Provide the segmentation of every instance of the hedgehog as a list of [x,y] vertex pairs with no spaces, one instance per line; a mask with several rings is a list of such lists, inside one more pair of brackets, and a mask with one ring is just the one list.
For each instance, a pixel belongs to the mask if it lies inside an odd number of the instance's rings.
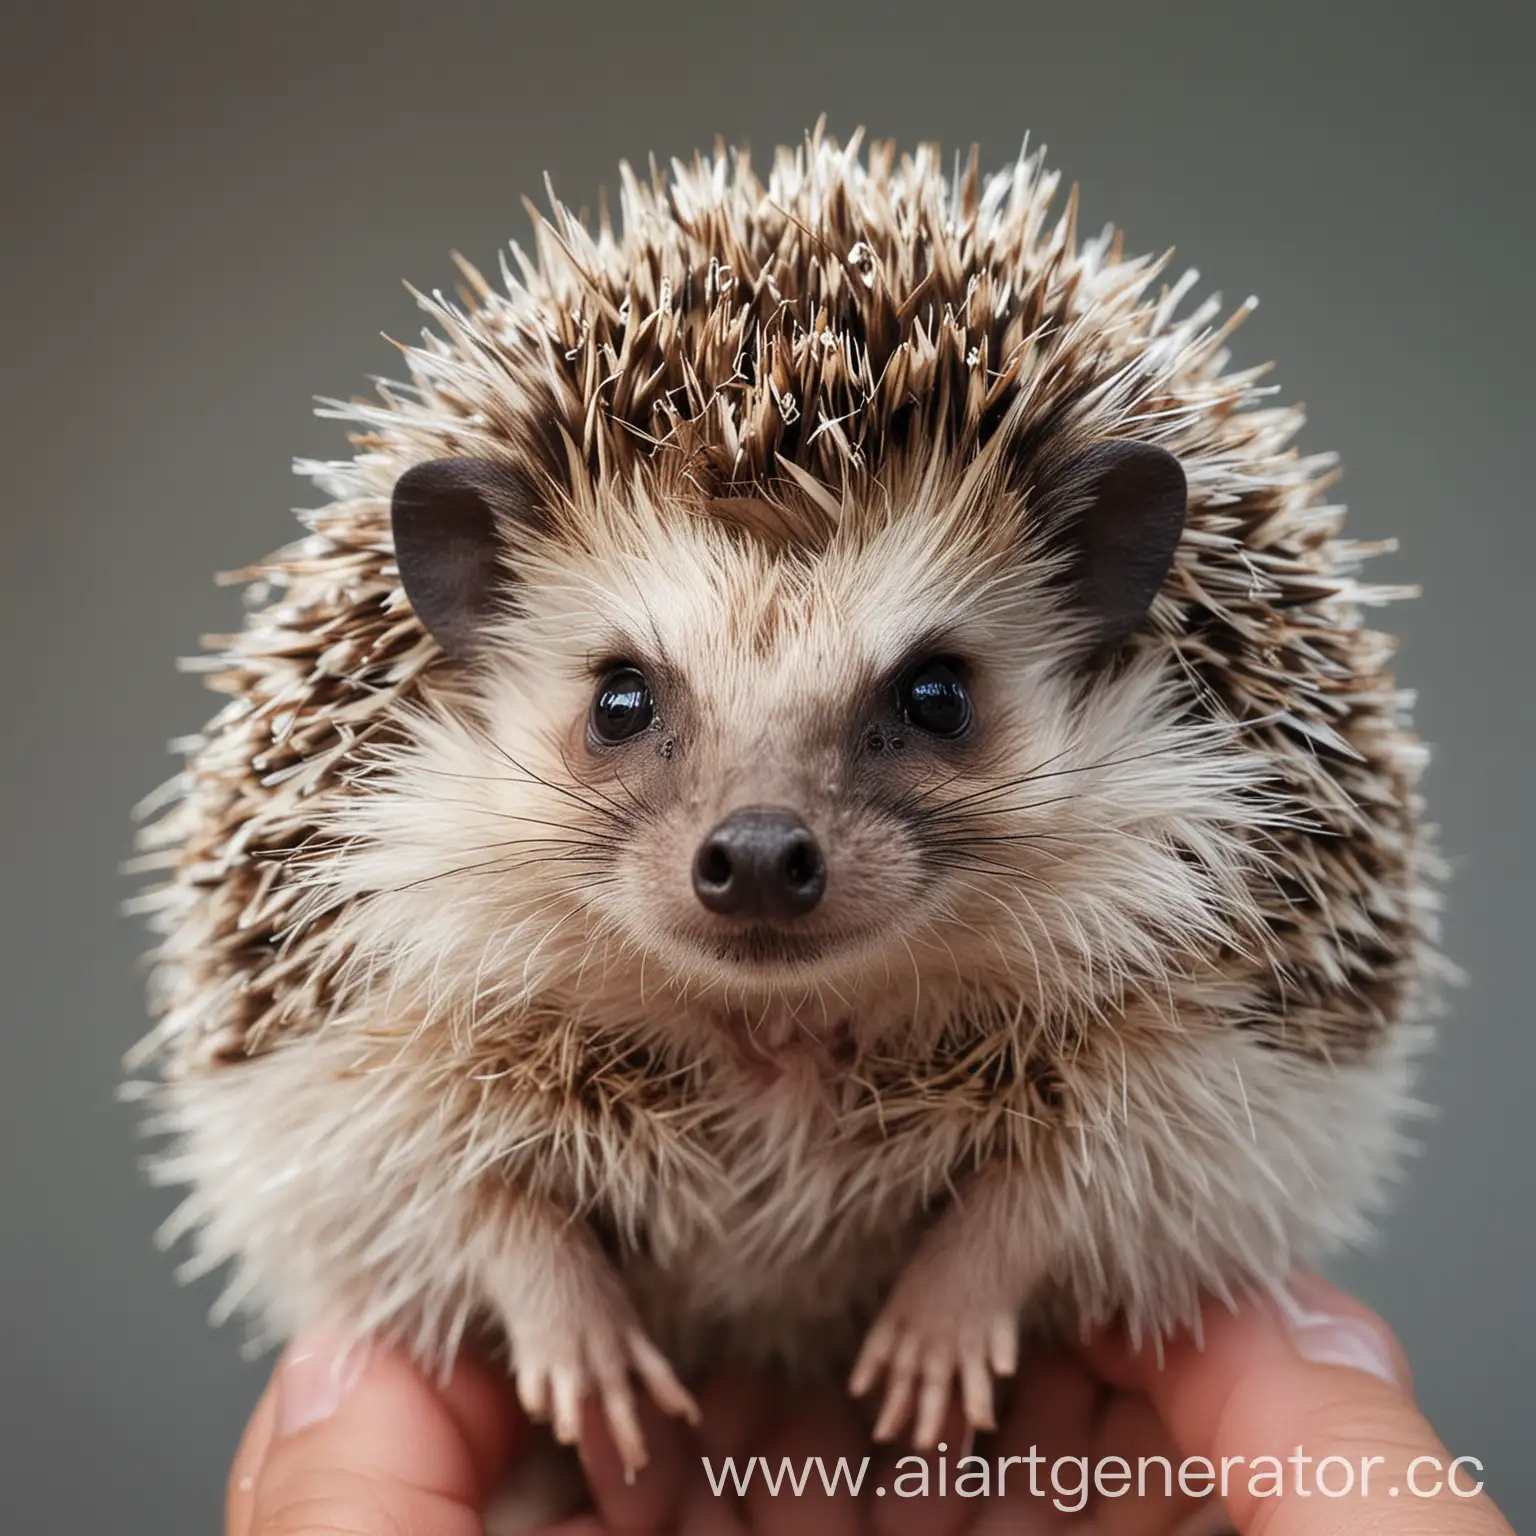
[[443,1369],[470,1342],[502,1351],[524,1407],[569,1442],[593,1398],[629,1468],[644,1464],[641,1399],[691,1418],[698,1373],[727,1362],[801,1383],[833,1377],[867,1400],[873,1434],[931,1448],[954,1413],[985,1430],[1032,1340],[1122,1325],[1139,1344],[1197,1325],[1200,1297],[1285,1299],[1288,1272],[1366,1234],[1399,1167],[1436,974],[1436,860],[1417,789],[1424,756],[1369,607],[1404,593],[1360,578],[1372,546],[1344,538],[1332,456],[1297,451],[1302,414],[1229,356],[1232,315],[1109,230],[1080,239],[1076,197],[1029,147],[1003,171],[815,130],[760,175],[732,148],[621,177],[619,224],[552,204],[492,282],[463,260],[457,296],[416,294],[430,325],[370,398],[321,406],[353,427],[351,457],[297,465],[326,498],[299,540],[248,571],[247,618],[195,664],[226,699],[146,818],[154,1029],[130,1062],[162,1142],[155,1176],[188,1190],[162,1237],[191,1245],[186,1273],[228,1272],[215,1316],[246,1315],[258,1344],[319,1324]]

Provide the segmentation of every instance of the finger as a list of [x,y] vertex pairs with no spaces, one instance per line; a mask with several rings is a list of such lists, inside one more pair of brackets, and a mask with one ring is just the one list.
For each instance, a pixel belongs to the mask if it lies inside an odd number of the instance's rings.
[[1114,1536],[1157,1536],[1183,1529],[1180,1522],[1192,1515],[1200,1500],[1179,1490],[1176,1474],[1181,1454],[1148,1398],[1138,1392],[1116,1392],[1103,1410],[1093,1435],[1092,1466],[1118,1475],[1123,1464],[1125,1476],[1099,1474],[1092,1507],[1101,1525],[1113,1529]]
[[1090,1450],[1099,1395],[1098,1383],[1081,1362],[1057,1349],[1030,1352],[1024,1359],[996,1439],[991,1497],[981,1501],[975,1528],[977,1536],[1032,1536],[1081,1520],[1078,1459]]
[[[1299,1272],[1288,1284],[1297,1306],[1323,1313],[1336,1313],[1340,1320],[1366,1330],[1371,1350],[1385,1353],[1387,1374],[1411,1396],[1411,1367],[1399,1343],[1381,1319],[1363,1304],[1308,1272]],[[1123,1330],[1111,1329],[1085,1342],[1076,1352],[1103,1381],[1127,1390],[1140,1391],[1148,1369],[1155,1361],[1155,1350],[1129,1347]]]
[[[756,1536],[858,1536],[863,1518],[860,1504],[851,1491],[850,1480],[858,1480],[865,1441],[853,1409],[841,1393],[799,1394],[785,1402],[778,1420],[761,1442],[756,1470],[745,1497],[747,1524]],[[778,1494],[764,1475],[780,1477]],[[792,1479],[801,1479],[800,1492],[795,1492]]]
[[679,1536],[747,1536],[748,1528],[734,1500],[714,1493],[702,1475],[688,1485],[677,1527]]
[[486,1501],[482,1510],[486,1536],[510,1536],[514,1533],[547,1533],[550,1528],[572,1520],[579,1512],[589,1512],[590,1502],[586,1481],[576,1456],[543,1431],[533,1430],[516,1461]]
[[739,1457],[754,1449],[774,1417],[776,1406],[774,1393],[764,1380],[740,1372],[720,1372],[705,1381],[699,1393],[700,1424],[697,1432],[702,1452],[717,1460],[728,1456]]
[[1234,1314],[1214,1305],[1205,1310],[1203,1350],[1186,1335],[1169,1343],[1161,1370],[1150,1351],[1124,1354],[1185,1457],[1206,1457],[1217,1467],[1231,1458],[1224,1499],[1238,1530],[1270,1536],[1350,1536],[1366,1528],[1380,1536],[1416,1536],[1431,1528],[1440,1536],[1507,1536],[1509,1528],[1485,1493],[1470,1494],[1478,1478],[1463,1468],[1458,1481],[1448,1477],[1453,1457],[1405,1394],[1406,1372],[1400,1349],[1379,1317],[1310,1275],[1292,1287],[1299,1307],[1283,1320],[1275,1306],[1249,1306]]
[[230,1470],[226,1488],[226,1536],[249,1536],[253,1510],[256,1477],[265,1459],[273,1434],[276,1404],[274,1392],[270,1384],[263,1392],[247,1424]]
[[672,1528],[686,1479],[698,1452],[691,1431],[666,1413],[644,1393],[633,1406],[646,1455],[645,1467],[632,1473],[626,1463],[627,1451],[616,1444],[614,1427],[605,1414],[605,1404],[590,1395],[584,1405],[579,1451],[591,1493],[605,1529],[617,1536],[642,1536]]
[[380,1347],[360,1356],[323,1337],[292,1346],[275,1374],[272,1441],[251,1491],[249,1536],[305,1536],[311,1532],[346,1530],[356,1536],[390,1536],[403,1528],[429,1536],[457,1536],[480,1531],[480,1507],[522,1437],[523,1426],[501,1381],[469,1361],[457,1366],[448,1384],[438,1389],[397,1352]]
[[[1099,1393],[1098,1384],[1079,1361],[1055,1349],[1029,1355],[1017,1379],[1012,1399],[998,1434],[998,1450],[1008,1456],[1029,1457],[1033,1451],[1048,1463],[1059,1457],[1084,1454],[1090,1442]],[[1019,1479],[1019,1487],[1028,1482],[1027,1474]]]
[[699,1391],[700,1424],[697,1431],[698,1451],[688,1475],[677,1529],[681,1536],[746,1536],[747,1528],[738,1493],[738,1477],[748,1475],[745,1470],[775,1418],[777,1394],[764,1380],[739,1371],[723,1371],[705,1380]]

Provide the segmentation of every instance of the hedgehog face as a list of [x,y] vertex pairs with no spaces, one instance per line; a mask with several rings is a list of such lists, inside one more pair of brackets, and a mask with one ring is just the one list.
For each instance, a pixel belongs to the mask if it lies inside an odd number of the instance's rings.
[[628,807],[612,845],[613,889],[603,899],[614,920],[636,945],[676,974],[737,988],[777,987],[835,979],[908,930],[933,895],[938,871],[913,833],[917,797],[935,781],[968,777],[987,760],[993,732],[973,696],[972,661],[955,649],[965,600],[928,613],[909,601],[903,614],[885,571],[892,552],[832,547],[813,556],[773,554],[727,536],[666,543],[642,556],[629,587],[646,595],[642,607],[615,582],[593,615],[590,702],[568,757],[595,792]]
[[[428,1004],[480,1011],[552,991],[577,996],[588,1013],[623,1015],[664,987],[683,1005],[810,1008],[821,1017],[868,996],[898,1015],[961,987],[1026,988],[1032,1004],[1088,997],[1190,944],[1221,941],[1249,903],[1240,835],[1252,779],[1207,725],[1189,725],[1188,699],[1162,665],[1130,653],[1096,666],[1123,581],[1054,533],[1047,502],[990,477],[899,476],[817,524],[807,506],[722,510],[680,487],[642,487],[582,503],[537,499],[502,470],[430,467],[405,477],[396,498],[396,538],[407,595],[460,665],[438,673],[430,711],[414,716],[409,745],[342,816],[342,946],[366,943],[402,987],[415,975]],[[1071,504],[1080,518],[1107,498],[1080,480]],[[1149,486],[1130,487],[1146,512]]]
[[[535,810],[509,796],[497,809],[595,840],[603,850],[583,849],[584,929],[605,934],[687,985],[757,992],[834,983],[873,963],[888,969],[891,949],[927,921],[945,883],[936,845],[920,836],[923,794],[938,784],[970,782],[996,760],[1013,706],[982,662],[988,609],[952,558],[946,575],[917,518],[846,533],[815,549],[777,547],[723,524],[640,514],[613,540],[581,554],[557,546],[520,562],[519,612],[477,654],[487,725],[498,750],[559,787]],[[914,561],[927,565],[935,586],[927,603],[908,590]]]

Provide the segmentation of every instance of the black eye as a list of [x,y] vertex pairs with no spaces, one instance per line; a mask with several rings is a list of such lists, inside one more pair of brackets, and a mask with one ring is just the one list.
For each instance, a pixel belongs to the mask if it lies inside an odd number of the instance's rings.
[[936,736],[955,737],[964,732],[972,718],[972,706],[969,693],[953,666],[941,660],[931,660],[921,664],[906,676],[900,688],[901,705],[906,719],[914,726]]
[[613,744],[627,740],[644,731],[652,722],[655,712],[653,698],[644,676],[634,667],[619,667],[605,677],[593,704],[590,717],[590,732],[600,743]]

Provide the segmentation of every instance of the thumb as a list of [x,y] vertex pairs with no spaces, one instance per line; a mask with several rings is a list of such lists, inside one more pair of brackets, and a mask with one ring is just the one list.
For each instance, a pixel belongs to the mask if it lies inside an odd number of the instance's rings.
[[1295,1306],[1284,1316],[1257,1306],[1234,1313],[1208,1305],[1203,1320],[1203,1349],[1185,1336],[1168,1345],[1161,1369],[1150,1355],[1111,1347],[1106,1374],[1145,1390],[1190,1467],[1194,1457],[1195,1492],[1215,1491],[1243,1536],[1396,1536],[1513,1536],[1508,1525],[1481,1487],[1482,1468],[1474,1458],[1455,1458],[1407,1395],[1407,1364],[1388,1328],[1376,1315],[1316,1277],[1302,1274],[1290,1283]]
[[400,1353],[380,1348],[349,1351],[333,1339],[317,1336],[295,1342],[285,1353],[250,1430],[231,1483],[228,1536],[318,1536],[345,1530],[351,1536],[395,1536],[404,1529],[423,1536],[480,1536],[484,1502],[512,1454],[522,1428],[503,1383],[470,1361],[460,1362],[445,1386],[427,1381]]

